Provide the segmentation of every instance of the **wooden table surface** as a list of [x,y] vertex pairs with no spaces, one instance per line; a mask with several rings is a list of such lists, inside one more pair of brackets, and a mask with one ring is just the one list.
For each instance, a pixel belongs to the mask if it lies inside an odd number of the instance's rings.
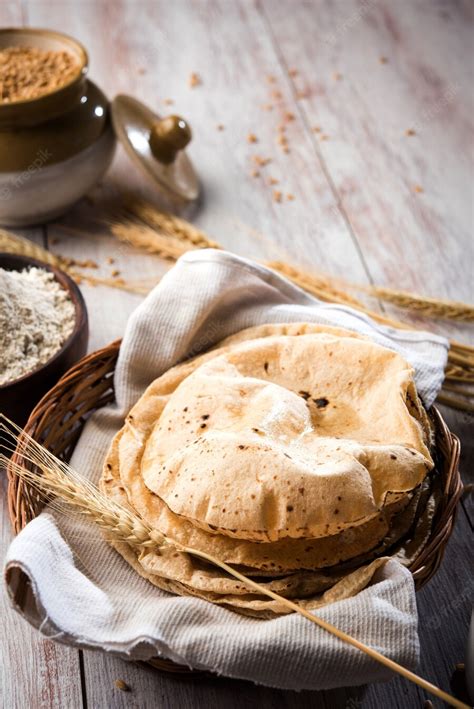
[[[130,93],[162,112],[177,112],[188,118],[195,132],[190,152],[205,188],[202,202],[187,215],[231,251],[255,258],[281,259],[367,284],[372,283],[473,302],[473,169],[473,3],[460,0],[360,0],[214,0],[136,1],[2,0],[0,18],[2,26],[29,25],[63,30],[81,40],[90,52],[90,76],[110,95]],[[382,685],[314,693],[283,692],[225,679],[180,679],[97,652],[79,651],[43,638],[10,610],[2,595],[1,622],[0,694],[5,707],[90,707],[226,707],[347,707],[421,707],[427,696],[399,678]],[[421,644],[421,674],[449,691],[455,664],[463,661],[473,587],[473,506],[464,500],[442,567],[433,581],[418,595]],[[95,259],[103,276],[116,267],[127,280],[158,279],[168,266],[159,259],[118,244],[104,229],[90,226],[95,207],[85,200],[59,222],[22,232],[31,238],[66,256]],[[122,335],[127,318],[141,298],[115,289],[83,286],[91,323],[91,351]],[[151,194],[145,180],[119,149],[112,169],[95,192],[96,200],[124,188]],[[445,410],[450,425],[463,442],[462,472],[465,482],[473,482],[472,418]],[[424,326],[472,344],[472,328],[439,322]],[[3,550],[12,538],[5,507],[0,535]],[[287,118],[288,153],[277,142],[278,125]],[[253,178],[254,155],[273,159]],[[127,694],[113,687],[115,678],[124,679],[133,690]],[[203,84],[191,89],[187,80],[193,71],[199,73]],[[275,201],[274,189],[282,192],[282,202]],[[105,260],[112,256],[117,261],[112,268]],[[388,305],[384,311],[401,316]]]

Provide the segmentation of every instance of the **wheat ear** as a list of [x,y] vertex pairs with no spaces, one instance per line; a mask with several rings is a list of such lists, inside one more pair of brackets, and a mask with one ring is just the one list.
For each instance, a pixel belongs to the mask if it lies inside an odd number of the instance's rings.
[[44,495],[57,497],[70,508],[96,524],[110,537],[128,544],[135,548],[152,547],[158,550],[166,546],[202,559],[220,568],[256,592],[276,600],[347,644],[352,646],[450,705],[459,709],[468,709],[467,705],[453,697],[434,685],[319,617],[240,573],[232,567],[209,554],[181,544],[151,527],[140,517],[121,505],[111,500],[89,481],[78,474],[72,467],[58,459],[0,413],[0,439],[3,434],[13,439],[16,449],[23,460],[33,465],[32,470],[20,463],[9,459],[5,454],[0,453],[0,463],[8,467],[9,471]]
[[[433,298],[414,293],[376,286],[366,286],[350,283],[335,283],[336,279],[325,276],[317,276],[294,267],[287,263],[276,262],[266,265],[284,274],[303,288],[317,295],[319,290],[329,292],[334,291],[335,299],[355,305],[360,302],[346,291],[348,290],[364,292],[404,309],[419,313],[425,317],[447,319],[463,322],[474,322],[474,307],[466,303]],[[198,229],[188,221],[161,210],[151,203],[139,197],[130,194],[123,197],[123,203],[126,214],[131,215],[157,234],[169,238],[173,242],[168,245],[162,243],[152,249],[168,258],[173,258],[173,252],[179,251],[178,242],[181,242],[182,251],[198,248],[223,248],[220,244],[209,238],[206,233]],[[128,220],[119,238],[123,238],[124,232],[129,231],[132,241],[134,232],[139,223]],[[149,233],[149,242],[154,242],[153,237]],[[137,232],[135,237],[138,241],[141,237]],[[324,282],[327,287],[322,287]]]
[[474,306],[463,302],[439,299],[421,295],[414,293],[376,286],[371,287],[353,286],[358,290],[364,290],[384,301],[389,302],[400,308],[420,313],[423,317],[445,319],[468,323],[474,322]]
[[74,268],[72,260],[63,256],[57,255],[50,251],[25,238],[6,230],[0,229],[0,251],[31,257],[64,271],[79,284],[84,282],[93,286],[102,286],[111,287],[137,294],[145,295],[150,291],[154,284],[152,284],[148,287],[140,283],[132,283],[116,278],[115,279],[96,276],[78,271]]
[[[211,246],[218,247],[217,242],[212,242],[201,232],[185,221],[164,213],[144,203],[141,209],[135,208],[133,216],[147,218],[150,224],[140,223],[127,218],[119,222],[110,219],[108,223],[114,235],[119,239],[131,245],[157,254],[170,260],[175,260],[186,251]],[[438,398],[439,402],[455,409],[474,413],[474,393],[470,388],[474,381],[474,348],[451,340],[443,389]],[[410,326],[370,310],[343,290],[349,284],[324,276],[317,276],[280,262],[266,264],[284,275],[306,291],[325,301],[352,306],[364,312],[377,321],[398,328],[415,329]],[[102,285],[144,295],[152,288],[151,284],[126,282],[122,279],[103,278],[76,271],[66,258],[57,256],[28,240],[0,229],[0,250],[31,256],[63,269],[79,283],[85,282],[92,285]],[[455,396],[446,392],[451,384],[463,384]],[[459,305],[468,309],[472,306]]]

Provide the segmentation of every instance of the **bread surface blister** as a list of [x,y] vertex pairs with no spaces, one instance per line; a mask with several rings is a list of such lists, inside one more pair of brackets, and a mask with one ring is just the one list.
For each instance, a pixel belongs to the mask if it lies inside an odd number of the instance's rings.
[[[102,489],[114,499],[130,506],[155,528],[184,545],[203,551],[236,567],[274,591],[312,609],[354,595],[367,586],[390,555],[407,564],[422,550],[437,500],[433,488],[432,430],[429,418],[416,391],[412,368],[400,355],[351,332],[319,325],[299,323],[259,326],[237,333],[209,352],[174,367],[153,382],[132,409],[124,425],[114,439],[104,465]],[[165,591],[202,598],[240,612],[269,618],[289,611],[284,605],[249,590],[219,568],[172,549],[136,552],[125,544],[114,545],[138,573]]]

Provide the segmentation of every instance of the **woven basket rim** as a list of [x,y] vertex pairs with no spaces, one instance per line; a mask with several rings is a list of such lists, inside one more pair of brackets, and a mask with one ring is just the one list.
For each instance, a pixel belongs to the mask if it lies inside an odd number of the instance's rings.
[[[33,410],[25,426],[25,432],[54,449],[55,429],[48,428],[48,420],[60,415],[63,398],[69,403],[77,392],[81,393],[80,403],[83,408],[73,412],[69,409],[69,418],[59,426],[58,433],[64,436],[72,426],[76,426],[76,433],[70,437],[69,443],[59,453],[66,459],[70,457],[88,415],[114,400],[113,387],[113,376],[121,342],[120,338],[79,360],[45,395]],[[432,406],[430,414],[435,426],[437,456],[441,462],[444,479],[443,498],[435,520],[429,540],[420,554],[409,567],[418,590],[432,577],[439,567],[455,521],[456,509],[463,488],[459,472],[460,443],[458,437],[451,432],[438,410]],[[18,532],[40,512],[39,500],[7,466],[9,515],[14,532]],[[19,462],[21,458],[21,446],[19,445],[12,456],[13,461]],[[84,401],[89,405],[89,409],[84,406]],[[57,448],[52,451],[58,454]],[[93,376],[90,383],[88,377]]]
[[[54,453],[65,459],[70,458],[87,416],[97,409],[114,401],[113,378],[121,340],[116,340],[108,345],[87,355],[74,365],[40,401],[32,412],[25,426],[25,431],[49,447],[54,447]],[[450,432],[439,411],[433,406],[432,413],[437,435],[437,450],[443,462],[444,492],[441,510],[433,527],[430,540],[410,568],[417,591],[430,580],[440,566],[446,545],[454,525],[457,504],[463,490],[459,470],[460,443],[458,437]],[[14,531],[18,532],[40,512],[38,496],[28,490],[22,481],[7,466],[9,514]],[[176,675],[198,677],[212,676],[211,673],[180,665],[164,657],[155,657],[146,663],[155,669]],[[63,402],[76,402],[77,408],[65,422],[61,416],[61,406]],[[59,448],[53,434],[56,429],[47,426],[50,420],[56,422],[58,431],[64,438]],[[27,577],[24,577],[16,591],[23,596],[27,590]],[[17,462],[21,460],[21,451],[18,446],[11,459]]]

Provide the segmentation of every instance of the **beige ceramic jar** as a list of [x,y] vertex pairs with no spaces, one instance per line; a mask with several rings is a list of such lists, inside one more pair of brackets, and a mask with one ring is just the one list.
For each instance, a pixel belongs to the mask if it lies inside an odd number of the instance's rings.
[[88,59],[85,49],[75,40],[63,34],[47,30],[23,28],[0,30],[0,49],[15,47],[30,47],[51,51],[68,51],[77,61],[77,71],[69,82],[38,98],[0,103],[0,224],[7,226],[24,226],[45,222],[62,214],[87,192],[101,177],[109,166],[114,153],[115,139],[109,113],[109,103],[99,88],[86,78]]

